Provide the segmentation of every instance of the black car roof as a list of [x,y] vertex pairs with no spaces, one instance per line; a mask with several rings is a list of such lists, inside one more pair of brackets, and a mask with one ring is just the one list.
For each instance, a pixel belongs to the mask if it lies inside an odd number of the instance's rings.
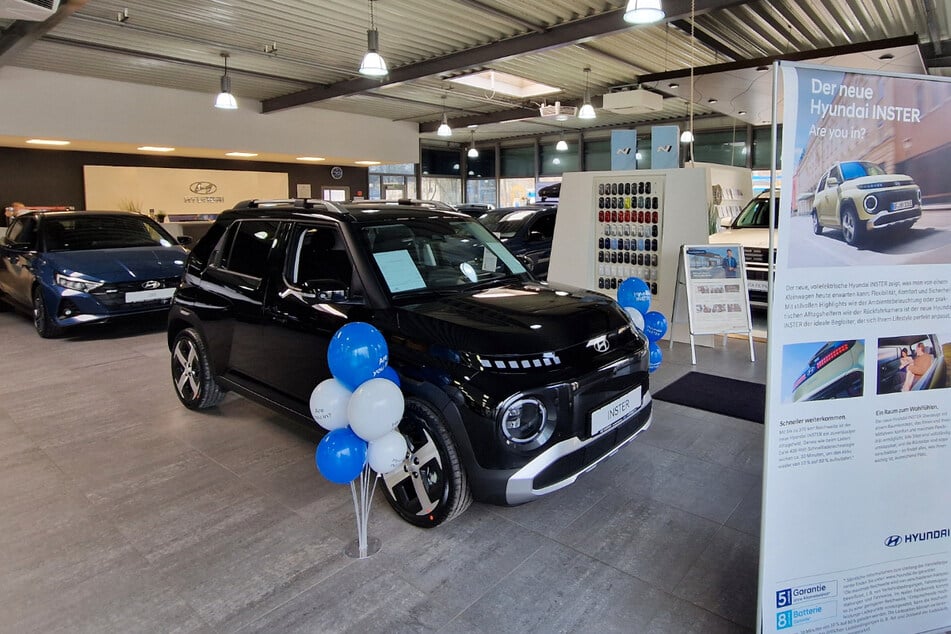
[[67,217],[80,215],[85,216],[131,216],[147,218],[149,217],[136,212],[114,210],[104,211],[68,210],[59,210],[55,211],[30,211],[20,215],[19,217],[30,215],[42,217]]
[[470,216],[462,213],[429,206],[426,202],[402,202],[395,204],[385,201],[365,201],[346,203],[337,203],[326,201],[297,199],[283,201],[246,201],[223,213],[240,217],[269,218],[331,217],[350,223],[361,224],[391,221],[401,219],[417,219],[438,218],[464,220],[472,220]]

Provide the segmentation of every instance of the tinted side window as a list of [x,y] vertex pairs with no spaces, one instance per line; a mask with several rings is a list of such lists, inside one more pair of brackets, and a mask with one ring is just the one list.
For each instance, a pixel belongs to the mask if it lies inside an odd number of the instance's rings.
[[224,245],[219,263],[220,268],[233,272],[257,278],[263,278],[265,274],[269,255],[280,223],[276,221],[267,221],[249,220],[236,222]]
[[543,239],[550,240],[553,238],[556,216],[552,214],[545,217],[538,219],[531,228],[531,231],[540,233]]
[[289,279],[292,284],[298,285],[310,280],[333,280],[341,282],[349,286],[352,282],[353,268],[346,250],[345,242],[337,229],[330,227],[302,226],[297,229],[291,242],[293,251],[289,260]]
[[828,173],[827,173],[822,176],[822,177],[819,182],[817,188],[817,192],[823,191],[825,189],[826,181],[828,177]]
[[13,226],[8,229],[7,238],[8,243],[15,243],[19,245],[28,245],[32,249],[36,249],[36,223],[35,218],[31,217],[15,219]]

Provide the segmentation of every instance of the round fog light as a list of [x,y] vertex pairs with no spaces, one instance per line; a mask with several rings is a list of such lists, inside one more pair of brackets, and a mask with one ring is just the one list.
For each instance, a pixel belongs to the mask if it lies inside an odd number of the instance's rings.
[[521,444],[530,442],[538,437],[544,428],[547,418],[547,412],[545,406],[536,398],[523,398],[512,403],[507,407],[502,416],[501,423],[502,433],[512,442]]

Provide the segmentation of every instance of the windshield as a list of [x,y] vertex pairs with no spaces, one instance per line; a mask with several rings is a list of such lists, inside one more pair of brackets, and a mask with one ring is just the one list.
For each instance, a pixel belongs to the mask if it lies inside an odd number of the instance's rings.
[[44,217],[41,226],[47,251],[67,251],[143,247],[170,247],[176,242],[161,228],[143,217],[119,215],[78,215]]
[[526,273],[525,269],[511,253],[483,226],[473,220],[441,218],[421,218],[417,219],[399,219],[388,223],[362,226],[362,231],[377,265],[391,293],[395,294],[414,291],[455,289],[462,290],[486,282]]
[[844,181],[869,176],[878,176],[887,174],[884,170],[875,163],[854,161],[852,162],[845,162],[840,164],[840,168]]
[[517,211],[493,212],[479,216],[479,222],[498,237],[504,239],[510,238],[516,235],[525,224],[534,214],[534,210],[521,210]]
[[[769,198],[758,198],[753,199],[739,214],[733,224],[733,228],[769,228]],[[777,197],[776,202],[775,224],[778,228],[779,220],[779,200]]]

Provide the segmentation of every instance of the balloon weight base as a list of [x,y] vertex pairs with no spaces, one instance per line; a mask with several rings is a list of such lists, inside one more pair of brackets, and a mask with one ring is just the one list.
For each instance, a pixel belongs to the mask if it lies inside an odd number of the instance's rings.
[[366,551],[362,553],[360,549],[359,540],[355,539],[348,544],[343,552],[350,558],[361,559],[370,557],[380,551],[381,547],[381,543],[380,539],[373,537],[367,537]]

